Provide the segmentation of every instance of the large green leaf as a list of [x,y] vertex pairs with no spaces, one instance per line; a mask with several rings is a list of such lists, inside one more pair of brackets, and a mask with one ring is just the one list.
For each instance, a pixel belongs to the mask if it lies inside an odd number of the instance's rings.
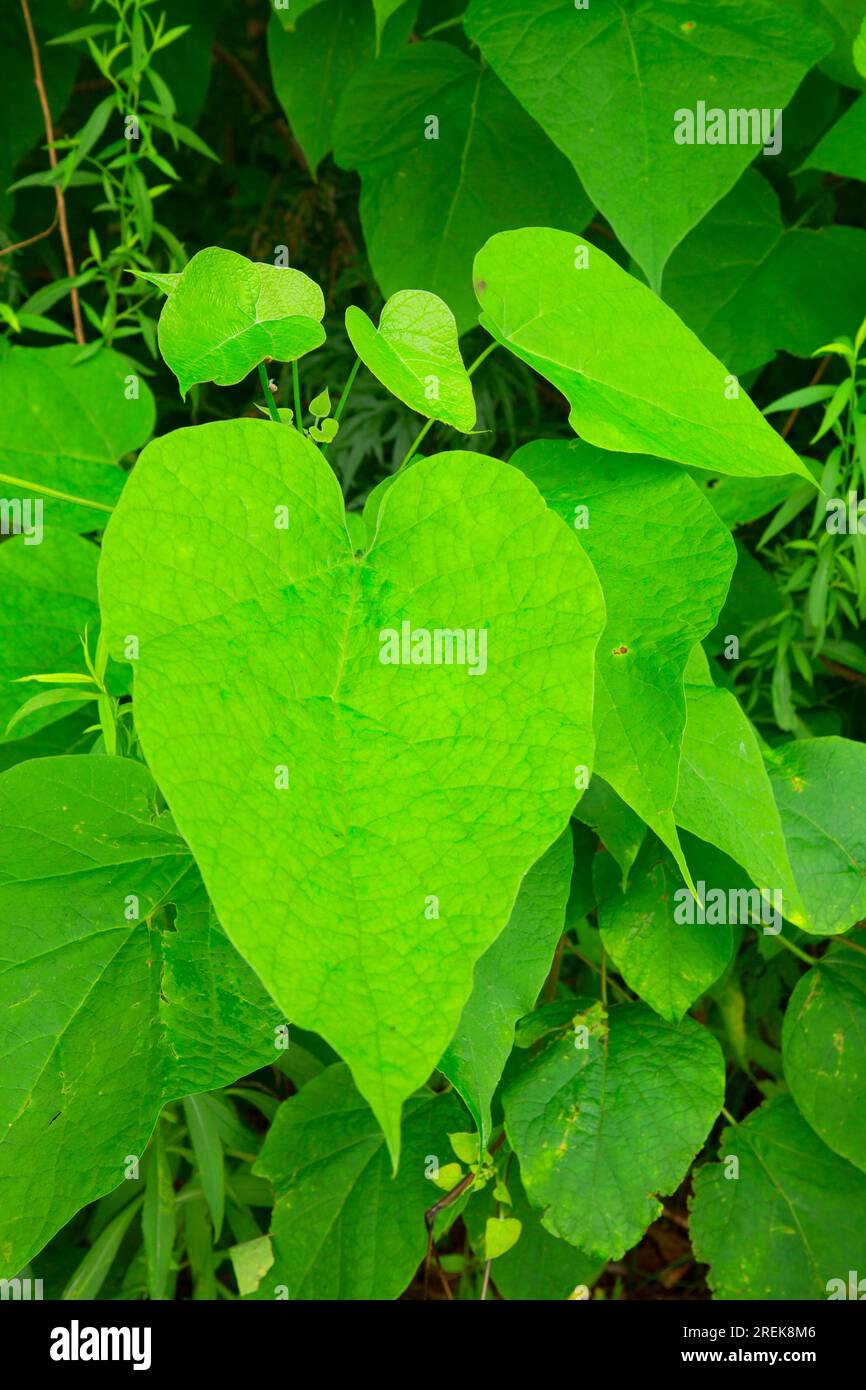
[[[501,1296],[509,1300],[560,1301],[568,1299],[577,1286],[593,1284],[602,1271],[603,1264],[549,1233],[543,1225],[538,1212],[530,1204],[523,1190],[516,1163],[508,1168],[507,1184],[512,1206],[501,1208],[501,1213],[520,1220],[522,1228],[518,1242],[513,1248],[497,1258],[492,1267],[492,1281]],[[473,1196],[463,1215],[463,1220],[478,1255],[483,1258],[486,1221],[495,1214],[496,1206],[492,1187],[488,1186]]]
[[[81,348],[74,344],[45,348],[13,348],[0,362],[0,472],[111,507],[119,498],[127,475],[117,466],[119,459],[142,446],[153,430],[155,410],[152,394],[132,361],[105,348],[82,364],[74,365]],[[1,495],[43,500],[45,524],[89,532],[105,525],[108,512],[64,502],[0,482]]]
[[[6,740],[6,726],[14,714],[37,691],[33,685],[12,683],[25,676],[54,672],[86,672],[81,639],[88,624],[91,635],[98,626],[96,583],[98,550],[92,543],[64,530],[46,528],[40,545],[28,545],[23,535],[0,544],[0,744]],[[19,740],[70,713],[69,703],[51,705],[29,715],[15,726],[8,737]]]
[[464,1100],[478,1128],[484,1148],[490,1140],[491,1101],[512,1048],[516,1021],[531,1010],[549,971],[556,946],[563,931],[573,863],[571,827],[567,827],[540,861],[529,870],[521,885],[507,925],[476,964],[473,990],[464,1008],[456,1033],[438,1066]]
[[866,1176],[826,1147],[800,1115],[791,1099],[784,1095],[764,1104],[742,1123],[722,1131],[719,1148],[720,1163],[703,1166],[696,1174],[689,1229],[697,1258],[709,1264],[708,1283],[719,1299],[826,1299],[830,1279],[848,1280],[848,1271],[866,1268]]
[[785,1078],[801,1113],[828,1146],[866,1172],[866,956],[856,954],[844,944],[832,945],[819,963],[802,977],[792,993],[784,1019],[783,1044]]
[[804,162],[803,168],[814,168],[843,177],[866,181],[866,95],[860,97],[822,139]]
[[[784,228],[776,195],[770,185],[751,169],[689,236],[672,255],[665,277],[665,299],[716,356],[740,375],[765,363],[781,350],[806,359],[821,344],[859,325],[859,306],[866,302],[866,232],[855,227],[832,226],[817,230]],[[866,178],[866,155],[861,152],[862,176]],[[866,144],[866,121],[861,144]],[[866,114],[866,96],[860,100]]]
[[324,297],[318,285],[299,270],[251,261],[233,251],[211,246],[192,257],[169,293],[159,319],[159,344],[162,355],[178,380],[183,397],[195,383],[213,381],[220,385],[236,384],[266,358],[292,362],[323,343],[325,335],[320,322],[324,314]]
[[627,890],[622,892],[620,871],[611,854],[599,853],[593,861],[593,876],[602,941],[628,986],[640,995],[661,1017],[677,1023],[697,999],[722,975],[730,960],[734,943],[730,923],[688,922],[677,916],[677,893],[683,893],[682,877],[672,857],[653,836],[648,836],[633,867]]
[[353,1084],[348,1067],[342,1064],[329,1067],[280,1107],[254,1171],[272,1181],[276,1198],[271,1227],[275,1258],[262,1294],[270,1298],[281,1284],[291,1300],[362,1300],[395,1299],[406,1287],[424,1257],[428,1239],[423,1214],[442,1194],[432,1180],[438,1166],[454,1160],[447,1135],[464,1128],[465,1114],[454,1096],[426,1091],[409,1098],[404,1111],[401,1162],[393,1178],[387,1147],[377,1120]]
[[794,924],[810,930],[809,919],[792,869],[782,825],[756,733],[733,693],[713,686],[700,648],[695,651],[686,675],[687,721],[682,750],[679,788],[674,812],[677,825],[717,848],[743,868],[760,891],[765,894],[765,926],[777,925],[771,913],[775,907]]
[[585,1037],[569,1029],[564,1037],[554,1037],[504,1091],[507,1134],[520,1159],[521,1176],[531,1202],[545,1209],[543,1223],[548,1230],[591,1254],[616,1260],[637,1241],[662,1208],[654,1193],[669,1194],[679,1185],[722,1105],[724,1094],[724,1061],[715,1037],[690,1019],[676,1025],[661,1020],[641,1004],[615,1006],[607,1022],[598,1005],[575,1020],[588,1030]]
[[729,533],[688,475],[675,465],[649,458],[617,456],[575,441],[537,441],[518,450],[511,462],[529,475],[549,505],[574,530],[593,563],[605,596],[607,625],[597,652],[595,714],[597,771],[672,850],[685,871],[673,816],[686,711],[683,675],[692,647],[712,629],[722,606],[735,563],[735,549]]
[[[472,987],[473,966],[507,922],[522,877],[562,830],[576,799],[574,769],[592,763],[592,658],[603,620],[599,584],[579,546],[521,472],[476,454],[435,455],[404,471],[382,500],[377,539],[366,555],[353,555],[338,481],[314,446],[297,432],[266,421],[240,420],[177,431],[145,450],[107,533],[100,567],[100,595],[111,648],[120,651],[127,633],[140,637],[135,673],[136,724],[146,756],[193,851],[225,929],[292,1020],[323,1035],[347,1062],[396,1151],[400,1102],[427,1079],[452,1037]],[[401,642],[415,631],[416,664],[403,664]]]
[[[277,1011],[216,923],[185,844],[155,811],[156,789],[144,766],[121,758],[83,757],[42,759],[17,766],[0,776],[0,1054],[6,1079],[0,1097],[0,1200],[5,1216],[0,1255],[3,1275],[14,1275],[79,1208],[121,1184],[129,1161],[141,1154],[164,1102],[228,1083],[272,1059]],[[152,913],[167,900],[177,903],[175,931],[154,922]]]
[[435,295],[425,291],[405,290],[391,296],[383,308],[378,329],[360,307],[350,306],[346,313],[346,330],[355,351],[371,372],[396,396],[414,410],[429,418],[443,421],[464,433],[470,432],[476,423],[476,410],[471,383],[460,353],[455,319],[447,305]]
[[571,426],[590,443],[609,450],[648,454],[719,472],[752,477],[798,472],[811,478],[795,454],[770,427],[744,392],[668,306],[596,247],[568,232],[536,227],[498,234],[490,239],[476,257],[474,275],[483,326],[514,353],[552,382],[569,400]]
[[809,920],[805,929],[828,935],[844,932],[866,916],[866,804],[863,797],[866,784],[866,745],[845,739],[830,737],[794,741],[765,755],[791,861]]
[[[657,289],[670,252],[732,186],[772,132],[774,109],[785,107],[810,67],[824,56],[830,45],[824,33],[813,24],[789,13],[785,0],[753,0],[746,6],[726,0],[631,0],[577,9],[559,0],[471,0],[465,28],[500,77],[573,163],[589,194]],[[754,107],[766,111],[771,120],[762,140],[745,133],[742,143],[727,143],[728,110],[746,114]],[[724,109],[726,143],[708,144],[700,141],[699,105]],[[682,110],[693,114],[695,141],[685,145],[676,139]]]
[[848,86],[861,87],[866,86],[866,73],[858,69],[851,55],[855,41],[866,16],[863,0],[794,0],[795,6],[808,21],[821,25],[833,41],[833,50],[821,63],[821,69],[835,80]]
[[301,1],[303,8],[296,11],[291,32],[281,24],[282,15],[272,18],[268,31],[268,53],[274,90],[314,176],[323,158],[331,150],[337,113],[352,75],[371,63],[380,47],[385,54],[395,53],[407,40],[417,6],[412,0],[393,6],[394,17],[375,14],[370,0],[318,0],[314,7]]
[[602,778],[595,774],[575,810],[574,819],[595,831],[602,845],[615,859],[621,870],[621,885],[624,892],[630,872],[647,832],[646,825]]
[[453,310],[461,333],[473,324],[477,312],[471,288],[472,258],[488,236],[505,228],[549,221],[584,227],[592,209],[571,167],[493,74],[450,45],[432,41],[410,47],[398,57],[367,66],[348,86],[338,113],[334,142],[336,162],[360,172],[362,182],[361,215],[370,262],[385,296],[411,285],[439,294]]

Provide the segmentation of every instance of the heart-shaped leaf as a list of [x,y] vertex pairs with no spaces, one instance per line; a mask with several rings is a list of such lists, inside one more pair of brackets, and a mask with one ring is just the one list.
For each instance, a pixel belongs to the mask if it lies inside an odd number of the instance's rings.
[[[155,814],[156,788],[143,765],[123,758],[78,756],[42,759],[17,766],[0,776],[0,1045],[7,1080],[0,1094],[0,1204],[5,1215],[0,1245],[0,1274],[14,1275],[78,1209],[135,1176],[128,1163],[142,1154],[163,1103],[229,1083],[275,1057],[273,1030],[282,1020],[251,971],[244,965],[217,924],[186,847],[166,818]],[[152,916],[166,902],[176,903],[175,930],[162,929]]]
[[700,1167],[695,1178],[690,1226],[696,1257],[709,1264],[708,1283],[717,1298],[733,1300],[823,1300],[831,1294],[830,1280],[841,1280],[847,1287],[849,1271],[866,1269],[866,1175],[832,1152],[805,1122],[790,1097],[782,1095],[753,1111],[742,1124],[723,1130],[719,1147],[721,1162]]
[[[810,67],[829,51],[830,40],[808,17],[791,14],[788,0],[753,0],[746,6],[709,0],[638,0],[576,7],[557,0],[471,0],[465,28],[498,75],[575,166],[589,194],[657,288],[670,252],[734,183],[762,147],[773,148],[784,132],[775,117],[793,96]],[[704,122],[720,113],[721,140],[718,136],[718,116],[708,138]]]
[[211,246],[191,258],[165,302],[159,320],[159,345],[163,358],[177,377],[183,398],[193,384],[209,381],[225,386],[239,382],[266,358],[292,362],[324,343],[325,335],[320,322],[324,314],[324,298],[318,285],[299,270],[254,262],[232,251]]
[[831,946],[815,967],[801,977],[788,1002],[783,1029],[784,1076],[801,1113],[829,1147],[866,1172],[866,958],[843,943]]
[[530,869],[523,881],[507,925],[476,964],[473,989],[465,1005],[456,1033],[438,1066],[466,1103],[478,1127],[483,1147],[488,1145],[491,1126],[491,1101],[513,1045],[516,1021],[532,1009],[549,970],[557,943],[563,931],[573,863],[571,828],[567,828],[539,862]]
[[398,56],[364,66],[347,87],[336,118],[333,154],[342,167],[359,170],[362,183],[361,216],[371,264],[384,296],[412,285],[440,294],[454,312],[461,333],[475,323],[476,311],[470,280],[473,256],[487,237],[505,228],[548,221],[584,228],[593,210],[571,166],[493,73],[451,45],[434,41],[411,45]]
[[599,583],[578,544],[521,472],[479,455],[458,453],[425,459],[402,473],[381,502],[377,539],[366,554],[353,554],[337,480],[313,445],[297,432],[263,421],[240,420],[183,430],[156,441],[142,457],[108,531],[100,568],[100,595],[110,646],[120,652],[129,633],[140,641],[135,673],[136,725],[147,759],[196,858],[221,922],[291,1020],[324,1036],[345,1060],[397,1151],[400,1102],[427,1079],[450,1041],[471,990],[473,966],[507,922],[522,877],[563,829],[576,798],[574,769],[591,765],[592,660],[603,616]]
[[76,366],[81,349],[74,344],[48,348],[12,348],[0,363],[0,469],[4,474],[102,504],[102,510],[72,504],[1,481],[1,496],[40,501],[46,525],[90,532],[103,526],[126,481],[126,473],[117,466],[123,456],[139,448],[152,433],[156,413],[152,393],[131,360],[105,349]]
[[447,1132],[465,1122],[465,1113],[454,1096],[423,1091],[406,1102],[403,1126],[403,1147],[398,1173],[393,1178],[384,1137],[370,1109],[356,1090],[346,1065],[331,1066],[280,1107],[254,1170],[272,1182],[276,1197],[272,1228],[275,1260],[259,1293],[262,1298],[273,1298],[275,1286],[284,1285],[290,1300],[361,1300],[394,1299],[403,1292],[424,1257],[427,1238],[423,1212],[442,1196],[431,1179],[450,1153]]
[[596,247],[569,232],[534,227],[492,236],[474,260],[475,291],[482,308],[480,321],[494,337],[554,384],[569,399],[571,426],[589,442],[608,450],[648,454],[723,473],[754,476],[795,473],[812,478],[794,453],[773,430],[738,384],[665,303]]
[[393,394],[420,414],[444,422],[465,433],[472,431],[476,421],[476,411],[471,382],[461,357],[455,319],[447,305],[435,295],[426,291],[406,290],[391,296],[383,308],[378,329],[361,309],[351,306],[346,312],[346,329],[356,353],[372,373]]
[[713,628],[735,567],[735,549],[729,533],[690,477],[675,465],[644,457],[621,457],[576,441],[537,441],[518,450],[511,462],[527,473],[551,507],[572,528],[592,561],[606,594],[607,625],[597,653],[596,728],[596,770],[669,847],[687,875],[673,817],[686,712],[683,676],[692,647]]
[[521,1176],[531,1203],[545,1209],[543,1223],[550,1232],[599,1257],[617,1259],[637,1241],[662,1208],[653,1193],[668,1194],[678,1186],[723,1104],[725,1077],[721,1048],[711,1033],[688,1018],[677,1026],[659,1019],[645,1005],[620,1005],[611,1010],[609,1023],[599,1005],[579,1016],[564,1037],[554,1037],[505,1090],[504,1101],[507,1132],[520,1161]]

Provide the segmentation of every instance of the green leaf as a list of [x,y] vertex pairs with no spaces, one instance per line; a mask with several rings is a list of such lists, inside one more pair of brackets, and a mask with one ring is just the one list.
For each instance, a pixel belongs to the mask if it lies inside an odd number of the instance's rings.
[[730,924],[690,923],[676,919],[677,894],[683,891],[682,876],[669,852],[651,835],[645,842],[636,862],[626,892],[622,892],[618,868],[611,854],[598,853],[593,860],[593,876],[602,941],[627,984],[663,1018],[676,1023],[727,969],[735,945]]
[[[857,65],[856,45],[859,26],[864,23],[863,0],[794,0],[795,7],[810,22],[820,24],[834,42],[833,51],[821,62],[821,69],[837,82],[848,86],[859,87],[866,85],[866,64]],[[852,44],[855,48],[852,61]]]
[[176,1209],[172,1177],[166,1145],[164,1123],[158,1120],[149,1157],[142,1215],[142,1227],[147,1268],[148,1291],[151,1301],[168,1299],[174,1241],[176,1233]]
[[[0,745],[7,737],[24,738],[69,712],[52,704],[27,717],[8,735],[7,725],[32,692],[16,682],[25,676],[44,671],[67,671],[76,666],[85,675],[81,640],[86,626],[92,631],[99,624],[96,591],[97,549],[92,543],[63,530],[47,528],[39,545],[28,544],[24,535],[9,538],[0,547]],[[78,699],[86,700],[88,692],[82,689]]]
[[787,845],[757,735],[734,695],[711,684],[702,652],[698,648],[686,676],[687,717],[675,814],[677,825],[719,849],[744,869],[761,893],[767,893],[766,914],[775,906],[792,923],[809,930],[807,913],[793,875]]
[[[577,1286],[591,1286],[602,1272],[602,1264],[566,1242],[551,1235],[542,1224],[538,1211],[530,1206],[517,1173],[516,1165],[511,1165],[508,1181],[513,1203],[509,1211],[521,1223],[520,1239],[514,1247],[498,1259],[491,1273],[493,1283],[502,1297],[509,1300],[566,1301]],[[483,1242],[488,1214],[495,1206],[490,1187],[474,1194],[462,1217],[474,1247],[483,1258]]]
[[311,414],[318,419],[322,419],[330,415],[331,409],[331,404],[330,393],[326,387],[322,392],[317,395],[310,403],[309,408]]
[[182,277],[182,272],[167,273],[155,272],[147,272],[130,269],[129,273],[154,285],[166,295],[170,295],[177,286]]
[[409,1099],[404,1110],[401,1163],[393,1178],[388,1151],[375,1117],[354,1087],[348,1068],[341,1064],[328,1068],[281,1106],[253,1171],[271,1180],[276,1196],[271,1230],[275,1259],[261,1296],[272,1298],[277,1287],[284,1284],[291,1300],[395,1300],[406,1288],[424,1257],[427,1241],[424,1213],[442,1195],[431,1178],[450,1153],[447,1131],[457,1128],[466,1117],[454,1096],[423,1091]]
[[[866,95],[863,95],[850,107],[836,124],[826,133],[803,163],[803,169],[815,168],[845,178],[853,178],[866,182]],[[816,336],[829,338],[831,333]],[[839,319],[837,325],[833,331],[838,331]]]
[[[560,833],[575,802],[574,765],[591,763],[592,656],[602,622],[598,582],[580,548],[520,472],[477,454],[452,453],[424,459],[401,474],[382,502],[377,540],[362,557],[352,553],[338,481],[320,453],[298,432],[249,419],[180,430],[153,443],[140,460],[101,550],[100,595],[109,646],[119,652],[129,632],[141,639],[135,674],[136,727],[154,774],[195,854],[221,922],[292,1021],[325,1037],[345,1060],[396,1149],[400,1102],[428,1078],[453,1034],[471,989],[473,965],[504,927],[523,875]],[[404,634],[418,631],[415,665],[402,663]],[[227,840],[217,828],[230,820],[236,829]],[[288,506],[289,529],[274,524]]]
[[603,1259],[619,1259],[663,1209],[654,1194],[669,1194],[679,1185],[722,1105],[724,1094],[724,1061],[715,1037],[689,1018],[677,1025],[660,1020],[645,1005],[618,1005],[610,1011],[609,1025],[599,1005],[575,1020],[586,1031],[553,1038],[504,1092],[506,1130],[520,1161],[521,1176],[531,1203],[544,1209],[543,1222],[548,1231]]
[[163,306],[159,322],[159,345],[163,358],[177,377],[183,398],[193,384],[208,381],[227,386],[239,382],[267,358],[291,362],[323,344],[325,335],[320,322],[324,314],[324,298],[318,285],[300,271],[251,261],[233,251],[212,247],[200,252],[188,263]]
[[477,312],[471,289],[472,258],[485,239],[504,228],[550,221],[582,227],[588,223],[592,209],[571,167],[488,68],[483,68],[452,45],[432,41],[409,46],[398,58],[383,59],[362,69],[348,86],[338,111],[334,140],[336,162],[361,174],[361,215],[368,255],[383,295],[388,296],[409,285],[438,294],[453,310],[460,333],[474,324]]
[[321,4],[323,0],[270,0],[271,6],[282,27],[290,32],[294,30],[299,20],[305,12]]
[[210,1212],[214,1238],[218,1241],[222,1229],[225,1201],[225,1177],[224,1158],[221,1138],[212,1114],[202,1102],[202,1097],[191,1096],[184,1100],[184,1111],[201,1184]]
[[475,258],[474,277],[483,326],[500,342],[554,384],[569,399],[571,425],[587,442],[609,450],[653,455],[713,471],[751,477],[793,473],[811,477],[797,457],[767,423],[746,394],[735,389],[725,368],[710,354],[670,308],[595,246],[572,234],[547,228],[529,228],[492,237]]
[[[127,476],[117,465],[120,459],[140,447],[153,431],[155,412],[153,397],[134,362],[105,348],[79,365],[74,364],[81,350],[77,343],[46,348],[13,348],[0,362],[0,459],[4,473],[112,507],[120,495]],[[15,488],[13,495],[43,501],[45,524],[88,532],[105,526],[106,513]],[[3,496],[10,497],[11,483],[0,484]]]
[[245,1297],[257,1291],[263,1278],[273,1266],[274,1258],[272,1243],[269,1236],[262,1236],[230,1247],[229,1253],[241,1297]]
[[465,1005],[455,1034],[439,1064],[439,1070],[449,1079],[470,1110],[486,1149],[491,1133],[491,1101],[512,1048],[516,1021],[532,1009],[549,971],[556,945],[563,931],[573,863],[571,830],[568,826],[546,853],[528,872],[522,882],[507,925],[476,964],[472,992]]
[[800,1112],[823,1141],[835,1152],[866,1172],[866,957],[852,952],[846,945],[832,945],[816,966],[801,977],[789,1000],[783,1025],[783,1050],[785,1078]]
[[832,1291],[828,1281],[841,1278],[847,1286],[848,1272],[866,1267],[866,1176],[827,1148],[801,1117],[790,1097],[782,1096],[765,1103],[738,1126],[724,1129],[719,1144],[720,1163],[706,1165],[697,1171],[691,1208],[690,1232],[696,1257],[710,1266],[707,1280],[716,1298],[740,1300],[825,1300]]
[[841,738],[830,737],[794,741],[765,755],[787,843],[789,855],[808,916],[803,929],[823,935],[842,933],[866,916],[866,808],[862,791],[866,782],[866,745]]
[[522,1227],[520,1220],[510,1216],[487,1218],[483,1243],[483,1256],[486,1260],[491,1261],[505,1254],[512,1249],[520,1238]]
[[64,1288],[61,1298],[65,1301],[88,1301],[96,1299],[116,1257],[123,1239],[134,1217],[142,1209],[143,1195],[131,1200],[104,1228],[85,1255]]
[[[740,375],[769,362],[779,350],[804,358],[810,357],[816,347],[853,322],[852,316],[866,299],[866,231],[853,227],[833,226],[816,229],[784,227],[775,191],[751,169],[673,253],[665,277],[665,299],[714,354]],[[866,121],[862,141],[866,144]]]
[[[670,252],[731,187],[762,146],[772,145],[773,111],[786,107],[808,70],[829,50],[829,40],[811,21],[790,14],[786,0],[753,0],[744,8],[700,0],[685,7],[680,0],[655,0],[650,4],[590,5],[584,10],[550,0],[471,0],[465,30],[500,77],[574,165],[589,194],[657,290]],[[763,133],[734,129],[730,144],[728,111],[745,114],[766,110],[771,120]],[[725,143],[704,143],[700,105],[723,113]],[[684,144],[681,132],[689,133],[686,117],[691,117],[691,139]]]
[[618,863],[621,871],[621,889],[625,891],[629,875],[646,834],[647,826],[600,776],[594,775],[587,790],[573,813],[575,819],[594,830],[603,845]]
[[[226,1084],[272,1059],[277,1012],[218,927],[183,842],[154,810],[156,789],[145,767],[128,759],[78,756],[21,763],[0,777],[0,1051],[11,1078],[0,1098],[0,1199],[7,1218],[0,1244],[2,1274],[15,1274],[78,1209],[133,1177],[128,1163],[142,1154],[163,1103]],[[152,915],[167,900],[177,903],[175,930],[160,929]]]
[[346,312],[346,330],[355,351],[374,376],[394,395],[415,411],[431,419],[441,420],[464,433],[470,432],[476,424],[476,409],[471,382],[460,354],[456,322],[448,306],[434,294],[418,290],[405,290],[391,296],[383,308],[378,329],[361,309],[351,305]]
[[579,442],[539,441],[520,448],[510,461],[529,475],[549,505],[572,528],[591,559],[604,591],[608,623],[597,651],[595,714],[597,771],[670,848],[686,873],[673,816],[686,711],[683,675],[692,647],[712,629],[722,606],[735,562],[735,549],[729,533],[690,478],[677,466],[646,457],[621,457]]
[[[339,105],[354,74],[372,63],[382,34],[377,28],[370,0],[329,0],[302,17],[296,11],[294,28],[287,32],[276,15],[268,27],[268,54],[274,90],[314,177],[323,158],[331,151]],[[385,53],[396,51],[408,38],[416,5],[397,6],[400,12],[383,36],[382,47]]]

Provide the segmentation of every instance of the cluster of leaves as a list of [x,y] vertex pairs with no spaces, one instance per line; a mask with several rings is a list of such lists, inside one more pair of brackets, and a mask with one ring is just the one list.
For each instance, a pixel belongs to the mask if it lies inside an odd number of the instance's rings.
[[[100,275],[107,304],[85,313],[97,342],[6,347],[0,365],[5,519],[45,513],[0,543],[0,998],[0,1275],[36,1272],[62,1297],[398,1298],[430,1262],[449,1297],[580,1298],[643,1237],[669,1195],[691,1182],[690,1242],[716,1297],[814,1299],[866,1262],[866,1035],[864,750],[854,698],[866,665],[856,630],[866,604],[863,536],[825,523],[864,479],[864,201],[865,5],[646,1],[582,9],[535,0],[424,1],[274,0],[266,37],[275,93],[311,172],[332,157],[360,177],[360,228],[384,306],[373,316],[287,263],[209,245],[190,257],[168,231],[165,262],[150,261],[157,143],[100,145],[110,119],[129,115],[209,161],[211,147],[181,119],[158,60],[189,38],[163,0],[101,0],[113,16],[60,35],[59,54],[82,42],[111,91],[58,151],[56,167],[17,186],[102,190],[113,250],[90,242],[92,265],[7,311],[10,334],[50,331],[33,319]],[[784,109],[788,137],[775,160],[746,143],[678,145],[673,117],[711,92],[718,107]],[[193,403],[225,393],[206,422],[168,431],[138,362],[110,346],[133,325]],[[535,384],[504,460],[487,454],[490,380]],[[371,460],[351,431],[366,390],[402,425]],[[463,659],[431,662],[430,631],[466,638]],[[800,359],[816,354],[822,378],[803,386]],[[342,316],[346,341],[322,347]],[[445,449],[420,452],[432,429]]]

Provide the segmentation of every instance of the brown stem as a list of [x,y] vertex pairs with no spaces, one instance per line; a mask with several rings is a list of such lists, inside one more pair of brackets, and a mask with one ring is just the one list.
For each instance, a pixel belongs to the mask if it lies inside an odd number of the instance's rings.
[[[35,82],[42,112],[47,141],[50,166],[55,169],[58,161],[54,145],[54,133],[52,119],[43,80],[39,50],[27,0],[20,0],[32,55]],[[64,196],[60,184],[55,184],[58,219],[67,272],[70,279],[75,279],[76,269],[69,234]],[[70,291],[75,337],[80,345],[86,343],[77,288],[73,286]]]
[[56,212],[55,216],[50,226],[43,231],[17,243],[11,245],[7,247],[0,249],[0,256],[4,256],[33,244],[38,241],[45,238],[53,233],[58,223],[58,217]]
[[[264,112],[273,112],[273,104],[265,90],[259,85],[235,55],[218,43],[213,43],[212,50],[214,57],[229,69],[246,90],[257,107]],[[280,118],[276,122],[277,133],[290,150],[305,173],[309,174],[309,166],[299,144],[293,136],[285,120]]]
[[[819,384],[829,365],[831,359],[829,355],[823,358],[819,364],[809,384],[811,386]],[[798,407],[793,410],[788,417],[781,431],[781,438],[787,439],[798,417],[802,407]]]

